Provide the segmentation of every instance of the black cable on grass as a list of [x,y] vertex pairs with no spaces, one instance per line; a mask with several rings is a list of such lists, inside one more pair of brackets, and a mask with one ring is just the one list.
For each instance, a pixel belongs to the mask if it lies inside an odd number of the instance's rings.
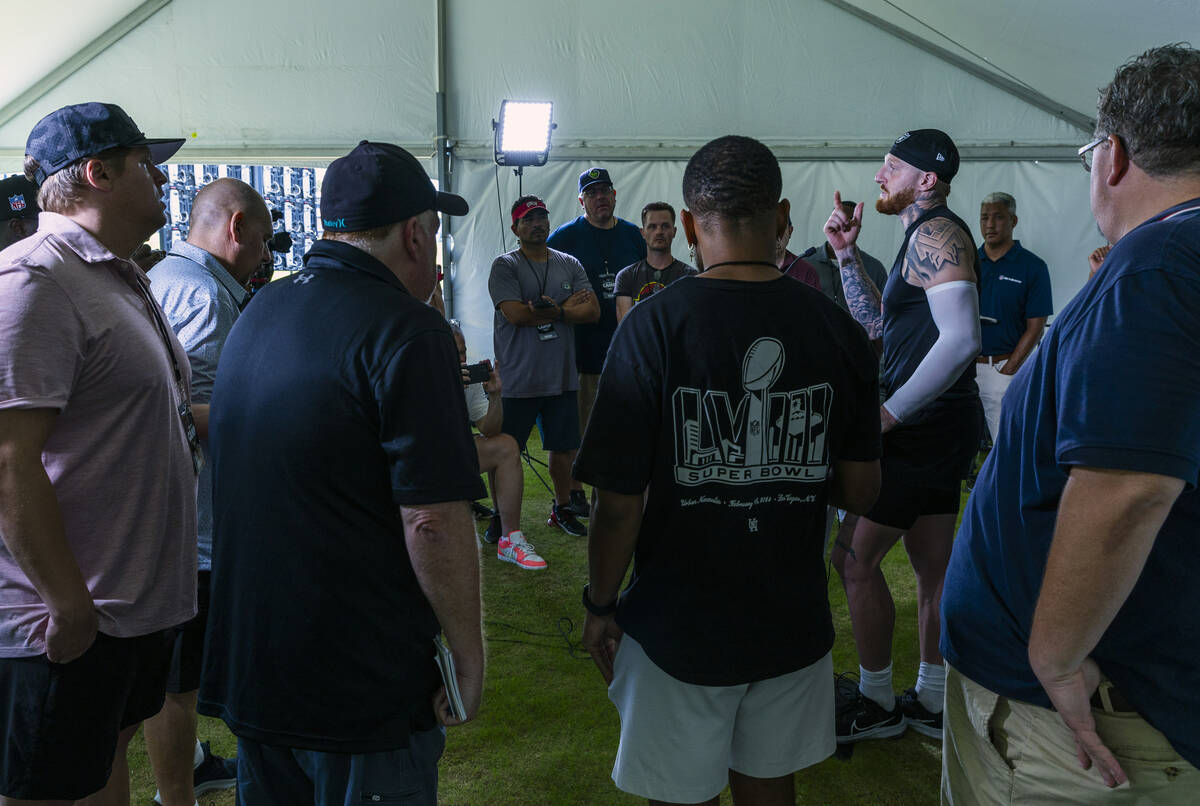
[[554,491],[534,466],[534,463],[540,464],[548,470],[548,465],[547,463],[533,457],[529,452],[527,448],[523,448],[521,453],[521,457],[526,463],[530,469],[543,485],[552,498],[554,498]]
[[[569,617],[561,616],[557,622],[558,631],[554,633],[533,631],[504,622],[485,620],[484,626],[511,630],[515,632],[534,637],[560,638],[564,641],[568,655],[575,660],[591,660],[590,656],[582,646],[582,642],[573,641],[571,636],[575,628],[573,621]],[[514,638],[498,638],[488,635],[486,640],[496,643],[507,643],[520,644],[551,649],[560,648],[556,645]]]

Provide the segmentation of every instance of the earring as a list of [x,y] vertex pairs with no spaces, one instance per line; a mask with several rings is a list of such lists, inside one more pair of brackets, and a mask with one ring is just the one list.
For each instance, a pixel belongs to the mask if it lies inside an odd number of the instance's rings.
[[695,264],[696,248],[696,243],[689,243],[689,255],[690,261],[693,265]]

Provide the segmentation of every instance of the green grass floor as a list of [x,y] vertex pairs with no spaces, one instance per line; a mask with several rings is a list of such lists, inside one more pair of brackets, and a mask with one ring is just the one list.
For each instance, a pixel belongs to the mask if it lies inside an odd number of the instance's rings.
[[[476,721],[450,730],[440,769],[440,803],[464,806],[622,804],[644,803],[617,790],[609,777],[618,742],[618,718],[598,671],[578,645],[583,618],[578,593],[587,577],[586,538],[573,538],[544,525],[552,497],[527,466],[522,529],[550,566],[546,571],[530,572],[496,560],[491,545],[482,548],[483,591],[487,669],[482,708]],[[859,743],[848,760],[835,757],[797,774],[797,803],[887,806],[937,804],[941,749],[938,743],[909,730],[901,738]],[[893,648],[896,691],[914,686],[918,664],[914,576],[902,547],[898,544],[885,559],[884,571],[896,603],[897,621]],[[833,656],[836,671],[858,671],[845,597],[836,574],[830,573],[829,592],[837,635]],[[139,732],[129,751],[134,805],[150,805],[155,787]],[[220,755],[233,755],[237,743],[221,722],[201,717],[200,734]],[[201,806],[228,806],[234,802],[232,791],[201,797]],[[529,444],[534,457],[544,458],[535,431]],[[720,803],[732,803],[727,790]],[[544,466],[536,470],[548,481]]]

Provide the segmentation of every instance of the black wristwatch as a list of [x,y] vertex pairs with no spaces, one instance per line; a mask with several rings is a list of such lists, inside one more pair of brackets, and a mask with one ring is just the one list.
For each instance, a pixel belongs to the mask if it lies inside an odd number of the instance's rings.
[[618,606],[619,596],[608,605],[601,606],[591,601],[589,593],[590,583],[584,585],[582,596],[582,603],[586,610],[593,615],[600,617],[610,616],[616,612]]

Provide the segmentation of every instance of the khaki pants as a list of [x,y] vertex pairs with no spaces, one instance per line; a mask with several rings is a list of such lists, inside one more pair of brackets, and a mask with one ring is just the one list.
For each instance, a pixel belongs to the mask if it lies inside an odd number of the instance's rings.
[[998,427],[1000,416],[1002,399],[1014,376],[1001,374],[999,370],[1008,362],[1001,361],[996,364],[976,364],[976,380],[989,432],[994,443],[998,438]]
[[956,806],[1007,804],[1160,804],[1168,806],[1200,803],[1200,772],[1175,752],[1163,735],[1134,712],[1113,712],[1093,708],[1098,734],[1119,761],[1130,782],[1117,789],[1106,788],[1097,770],[1082,770],[1076,760],[1074,737],[1055,711],[997,695],[965,677],[947,664],[945,703],[941,803]]

